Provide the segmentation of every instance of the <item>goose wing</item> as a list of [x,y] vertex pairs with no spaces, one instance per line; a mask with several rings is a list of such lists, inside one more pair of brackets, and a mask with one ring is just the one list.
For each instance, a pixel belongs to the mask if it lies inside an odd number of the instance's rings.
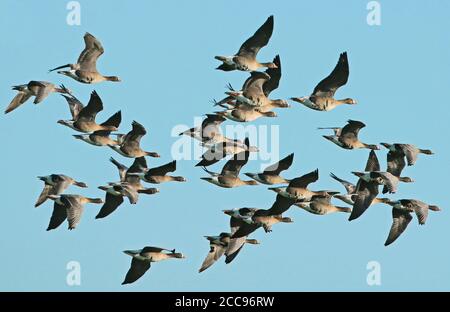
[[109,215],[117,209],[123,202],[123,196],[117,195],[112,194],[108,192],[106,192],[105,198],[105,202],[96,216],[95,219],[103,218]]
[[54,85],[50,83],[41,81],[33,81],[29,82],[28,87],[29,89],[33,88],[37,88],[37,93],[33,103],[37,104],[43,101],[50,93],[53,89]]
[[144,127],[139,123],[135,121],[133,121],[132,126],[132,130],[126,134],[121,145],[122,149],[136,149],[140,148],[140,142],[143,136],[147,133]]
[[132,283],[139,279],[141,277],[150,269],[151,263],[150,261],[139,260],[139,259],[133,257],[131,263],[131,265],[122,284],[127,284]]
[[39,206],[47,200],[49,194],[50,195],[56,195],[53,190],[55,189],[50,185],[45,184],[43,189],[37,200],[35,204],[35,208]]
[[247,148],[247,150],[234,155],[231,159],[226,162],[222,170],[221,175],[232,175],[237,177],[238,176],[241,169],[248,161],[250,153],[248,149],[250,145],[249,140],[247,137],[244,142],[244,143]]
[[393,208],[392,211],[392,215],[393,221],[386,241],[384,245],[387,246],[394,242],[406,229],[408,225],[411,221],[412,217],[409,212],[408,212],[404,210]]
[[74,96],[70,94],[70,95],[65,94],[61,94],[66,100],[69,106],[69,107],[73,121],[77,119],[80,112],[84,107],[84,105]]
[[289,183],[288,187],[305,188],[311,183],[315,182],[317,181],[319,177],[319,172],[317,168],[316,170],[315,170],[300,177],[294,179]]
[[332,72],[317,85],[313,91],[313,95],[323,97],[333,97],[337,89],[347,83],[349,75],[349,66],[346,52],[340,54],[339,60]]
[[176,171],[176,162],[175,160],[173,161],[158,167],[152,168],[147,171],[146,175],[151,176],[163,176],[170,172],[172,172]]
[[294,156],[294,152],[276,163],[273,164],[265,168],[263,174],[268,175],[278,175],[283,171],[288,169],[292,164]]
[[365,171],[368,172],[376,171],[380,171],[381,169],[379,162],[379,161],[374,150],[371,150],[366,164]]
[[378,189],[378,185],[372,182],[367,182],[360,178],[356,187],[356,195],[354,201],[353,208],[349,217],[349,221],[353,220],[361,216],[367,209],[371,204],[378,194],[379,190]]
[[249,38],[242,44],[237,54],[238,55],[243,56],[243,55],[255,58],[257,54],[261,48],[267,45],[273,32],[274,20],[273,16],[270,16],[258,30]]
[[342,128],[341,133],[339,137],[339,140],[344,143],[347,141],[352,141],[357,140],[360,129],[364,128],[365,124],[359,121],[352,120],[348,120],[348,123]]
[[5,110],[5,114],[10,112],[17,108],[18,107],[23,104],[30,98],[31,94],[28,92],[23,91],[19,91],[13,99]]
[[128,167],[127,167],[116,160],[112,157],[110,157],[110,162],[112,162],[117,168],[119,172],[120,181],[125,181],[126,173],[128,169]]
[[273,59],[273,63],[278,67],[276,68],[270,68],[266,69],[265,73],[269,75],[270,79],[264,82],[263,87],[264,94],[268,97],[270,93],[274,90],[278,88],[281,77],[281,63],[279,55],[275,55],[277,56]]
[[409,144],[398,144],[398,145],[401,149],[405,155],[409,166],[414,165],[417,159],[418,153],[417,148]]
[[68,228],[71,230],[76,228],[81,219],[82,214],[84,209],[83,206],[77,198],[69,196],[65,196],[60,199],[65,203],[65,205],[67,213],[67,219],[69,224]]
[[198,272],[202,272],[207,269],[215,263],[225,252],[226,247],[220,245],[210,243],[210,250],[208,254],[204,260]]
[[330,172],[330,176],[334,179],[342,184],[345,188],[347,192],[347,194],[352,194],[355,192],[356,186],[353,184],[336,176],[335,174],[331,173]]
[[279,194],[277,194],[276,199],[271,208],[267,210],[267,215],[281,215],[289,209],[295,202],[295,200],[286,197]]
[[96,117],[97,113],[103,110],[103,104],[101,99],[96,91],[95,90],[91,93],[90,97],[90,101],[89,99],[88,105],[81,109],[79,113],[78,112],[77,120],[85,120],[94,121]]
[[84,36],[85,48],[81,53],[79,57],[77,62],[80,66],[80,70],[92,72],[97,72],[96,66],[96,62],[99,57],[105,52],[101,44],[92,34],[86,33]]
[[52,215],[48,226],[47,231],[58,228],[66,219],[67,217],[67,212],[65,206],[61,205],[60,205],[55,202],[54,205]]

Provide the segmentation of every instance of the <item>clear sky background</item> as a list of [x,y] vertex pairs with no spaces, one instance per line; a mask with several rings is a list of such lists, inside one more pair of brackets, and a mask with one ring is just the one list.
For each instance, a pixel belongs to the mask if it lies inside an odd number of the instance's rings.
[[[349,83],[338,91],[337,97],[354,97],[359,105],[342,107],[327,113],[312,111],[294,102],[291,109],[277,110],[279,117],[257,120],[254,125],[280,125],[280,158],[295,152],[294,164],[284,175],[293,178],[319,167],[320,179],[312,189],[344,189],[329,177],[329,173],[354,181],[351,171],[363,169],[368,155],[367,150],[345,151],[322,138],[318,126],[341,126],[349,119],[361,120],[368,126],[360,132],[361,139],[369,143],[390,142],[410,143],[435,151],[435,156],[421,155],[416,165],[403,171],[417,183],[402,184],[393,199],[414,198],[440,206],[444,211],[430,214],[426,225],[419,227],[416,217],[401,238],[388,248],[383,246],[392,221],[390,207],[379,205],[370,208],[360,219],[349,223],[345,214],[314,216],[294,207],[286,213],[296,222],[274,226],[273,233],[256,232],[254,236],[262,242],[260,246],[246,246],[233,264],[225,265],[223,259],[201,274],[197,272],[210,247],[202,235],[215,235],[228,229],[229,218],[220,210],[247,206],[269,208],[276,196],[264,186],[222,189],[199,179],[205,173],[194,166],[198,160],[180,160],[176,173],[187,178],[189,183],[169,183],[158,186],[162,192],[153,196],[141,196],[138,205],[123,204],[113,215],[101,220],[94,220],[100,206],[87,205],[80,225],[73,231],[68,231],[66,222],[57,230],[46,232],[53,205],[48,202],[37,209],[33,206],[43,186],[36,176],[54,173],[64,173],[88,184],[90,189],[71,188],[67,191],[98,198],[105,195],[97,186],[117,179],[117,170],[108,160],[111,155],[129,166],[132,160],[124,158],[107,148],[97,148],[72,138],[73,131],[56,123],[60,119],[70,119],[66,100],[54,93],[38,106],[28,103],[10,114],[0,116],[2,185],[0,290],[41,291],[265,291],[344,290],[377,291],[402,290],[450,290],[450,251],[448,244],[449,111],[448,106],[450,1],[381,1],[381,26],[368,26],[366,1],[245,1],[109,1],[81,1],[81,26],[68,26],[66,1],[0,1],[0,27],[2,34],[0,101],[4,110],[15,94],[9,86],[40,80],[63,83],[86,103],[91,91],[96,89],[104,103],[104,111],[97,116],[100,122],[121,108],[123,116],[121,131],[128,132],[134,119],[145,125],[148,131],[141,143],[145,149],[160,152],[161,159],[148,159],[149,166],[158,166],[171,160],[171,146],[179,138],[171,136],[174,125],[193,125],[194,117],[214,110],[209,100],[221,98],[228,82],[239,88],[248,74],[241,72],[219,73],[214,55],[231,55],[272,13],[276,21],[270,44],[259,52],[259,60],[269,61],[279,53],[284,73],[279,88],[271,94],[275,98],[309,95],[317,83],[333,69],[341,52],[348,51],[350,74]],[[83,48],[83,35],[87,30],[101,41],[106,51],[97,64],[99,71],[108,75],[119,75],[124,82],[84,85],[55,73],[47,73],[48,69],[75,61]],[[175,248],[188,258],[154,264],[144,277],[132,285],[120,286],[132,260],[121,250],[141,248],[146,245]],[[67,263],[73,260],[81,264],[81,286],[66,285]],[[381,286],[367,286],[368,261],[378,261],[381,266]],[[261,159],[249,162],[242,172],[254,172],[260,169]],[[384,168],[386,153],[383,149],[377,154]],[[221,170],[222,162],[210,169]]]

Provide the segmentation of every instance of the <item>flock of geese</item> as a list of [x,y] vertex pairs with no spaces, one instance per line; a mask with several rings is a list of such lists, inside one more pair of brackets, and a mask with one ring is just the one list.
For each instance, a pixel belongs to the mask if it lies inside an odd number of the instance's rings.
[[[358,218],[372,205],[380,203],[392,206],[392,224],[385,245],[393,243],[405,230],[412,219],[412,213],[416,214],[419,224],[425,224],[429,210],[439,211],[439,207],[414,199],[393,200],[379,196],[379,187],[383,186],[382,193],[396,193],[399,182],[411,183],[413,179],[401,175],[404,167],[414,165],[419,154],[434,154],[429,150],[420,149],[410,144],[397,144],[381,143],[387,150],[387,168],[382,170],[375,151],[380,149],[378,145],[361,142],[358,136],[365,123],[351,119],[342,127],[318,128],[331,130],[334,134],[322,136],[343,149],[370,149],[365,169],[352,172],[358,179],[355,185],[331,173],[331,177],[344,186],[346,193],[327,190],[313,190],[310,185],[319,180],[319,169],[291,179],[281,176],[282,172],[289,169],[294,159],[293,153],[257,173],[245,173],[249,180],[240,179],[240,172],[249,160],[250,153],[258,153],[258,148],[250,144],[249,137],[242,141],[225,137],[219,127],[226,119],[237,122],[250,122],[262,117],[277,117],[274,109],[291,107],[286,99],[269,99],[271,92],[278,88],[281,76],[281,61],[278,54],[271,62],[259,62],[256,57],[260,49],[267,45],[273,32],[274,19],[271,15],[258,30],[242,44],[237,53],[231,56],[215,56],[222,64],[216,68],[223,71],[248,71],[250,75],[239,91],[227,85],[226,97],[219,101],[214,101],[214,106],[224,109],[207,115],[201,125],[179,133],[196,139],[206,150],[198,164],[208,176],[201,179],[220,187],[227,188],[265,184],[276,194],[274,203],[267,209],[247,207],[222,211],[230,218],[230,230],[214,236],[205,236],[209,242],[210,250],[198,272],[207,269],[224,255],[226,264],[234,260],[245,244],[260,244],[257,240],[248,237],[261,227],[265,232],[271,232],[274,224],[294,222],[285,214],[293,205],[315,215],[324,215],[336,212],[350,213],[349,221]],[[171,181],[186,182],[184,177],[168,175],[176,170],[176,160],[158,167],[148,169],[146,157],[159,157],[159,153],[142,149],[140,142],[147,132],[144,126],[134,120],[127,134],[117,133],[121,122],[121,110],[101,123],[96,122],[97,114],[103,110],[103,103],[98,93],[93,91],[86,106],[63,85],[57,86],[47,81],[31,81],[27,84],[12,87],[18,92],[4,112],[9,113],[33,97],[36,105],[52,93],[61,93],[68,104],[72,119],[57,122],[78,132],[73,137],[95,146],[107,146],[122,156],[134,159],[130,168],[111,157],[110,161],[118,169],[119,181],[107,183],[98,188],[105,192],[105,200],[64,193],[71,184],[86,189],[86,184],[63,174],[53,174],[37,177],[44,182],[44,188],[35,205],[40,206],[49,199],[54,201],[53,211],[47,230],[54,230],[67,220],[68,227],[71,231],[79,224],[85,203],[103,204],[95,218],[104,218],[110,215],[127,199],[130,204],[137,204],[140,194],[152,195],[160,191],[156,188],[148,187],[142,183],[158,184]],[[347,83],[349,75],[347,52],[340,54],[338,62],[331,74],[318,83],[310,96],[289,98],[315,111],[329,111],[341,105],[353,105],[358,103],[352,98],[335,99],[335,92]],[[96,62],[104,52],[102,45],[93,35],[86,33],[84,37],[85,47],[75,64],[67,64],[51,70],[85,84],[99,83],[104,81],[121,82],[118,76],[104,76],[97,71]],[[123,251],[132,258],[131,265],[122,284],[134,283],[150,268],[151,263],[173,258],[185,258],[174,249],[147,246],[141,249]],[[215,172],[206,168],[228,157],[220,172]],[[342,201],[349,206],[338,206],[332,203],[333,198]]]

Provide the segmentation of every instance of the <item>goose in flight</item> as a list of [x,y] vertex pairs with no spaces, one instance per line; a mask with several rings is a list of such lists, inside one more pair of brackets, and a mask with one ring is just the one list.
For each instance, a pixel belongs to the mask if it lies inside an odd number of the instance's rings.
[[81,219],[82,214],[84,209],[83,206],[87,203],[101,204],[104,202],[99,198],[88,198],[80,195],[66,194],[59,195],[51,195],[47,196],[54,201],[54,206],[52,215],[48,226],[47,231],[55,229],[58,227],[67,219],[68,223],[68,229],[71,230],[76,228]]
[[359,140],[358,135],[359,131],[367,125],[359,121],[352,120],[348,120],[348,123],[342,128],[330,128],[334,130],[335,135],[324,135],[323,137],[329,140],[342,148],[347,149],[354,149],[365,148],[373,150],[379,150],[379,146],[372,144],[368,144],[364,143]]
[[[103,102],[98,94],[95,90],[91,93],[88,105],[84,106],[77,98],[72,95],[68,96],[64,96],[68,102],[72,118],[71,120],[59,120],[58,123],[68,127],[79,132],[88,133],[93,132],[91,136],[74,136],[77,138],[84,140],[93,145],[101,145],[109,140],[109,134],[113,131],[117,131],[121,121],[121,111],[119,111],[114,114],[102,124],[97,124],[95,119],[96,119],[97,114],[103,110]],[[115,140],[113,144],[118,144]]]
[[315,170],[300,177],[290,180],[290,181],[287,187],[272,187],[268,189],[271,190],[287,198],[292,199],[296,201],[309,201],[313,195],[318,195],[327,194],[329,191],[312,191],[308,189],[308,185],[317,181],[319,177],[319,173],[318,169]]
[[71,91],[63,85],[57,86],[49,82],[43,81],[31,81],[27,84],[14,86],[13,85],[12,90],[18,91],[18,92],[6,109],[5,114],[9,113],[26,102],[30,97],[34,96],[35,98],[33,103],[37,104],[43,101],[50,93],[54,92],[64,94],[71,94]]
[[[377,157],[374,151],[372,150],[369,155],[365,170],[364,172],[351,172],[359,177],[355,192],[357,195],[354,201],[353,209],[349,219],[350,221],[357,218],[362,215],[365,211],[373,202],[379,192],[378,185],[382,185],[386,186],[389,193],[395,193],[399,182],[411,183],[415,181],[408,177],[397,177],[388,172],[380,171],[380,165]],[[385,199],[380,201],[386,203]]]
[[239,106],[238,108],[234,108],[223,111],[219,111],[215,112],[215,114],[222,116],[230,120],[237,122],[249,122],[253,121],[262,117],[266,117],[271,118],[277,117],[276,113],[272,111],[265,111],[261,108],[257,107]]
[[253,152],[257,152],[260,150],[256,147],[250,145],[248,138],[246,138],[243,143],[239,140],[227,140],[217,144],[210,145],[207,150],[202,156],[200,162],[195,165],[197,166],[206,167],[214,164],[224,158],[228,155],[235,155],[246,151]]
[[[404,144],[394,143],[396,144],[380,143],[389,150],[387,157],[387,172],[391,173],[394,176],[400,178],[401,173],[407,162],[408,166],[414,165],[417,159],[419,153],[430,155],[434,153],[430,150],[420,149],[410,144]],[[383,193],[389,192],[386,185],[383,189]]]
[[269,185],[289,183],[291,181],[280,176],[281,172],[288,169],[292,164],[294,156],[294,152],[279,161],[265,168],[265,170],[261,173],[244,173],[249,177],[255,180],[260,183]]
[[[332,197],[334,197],[352,206],[354,205],[354,200],[357,196],[356,191],[356,185],[352,184],[352,183],[342,179],[331,173],[330,176],[334,179],[342,184],[345,188],[347,192],[346,194],[336,194]],[[391,200],[388,198],[383,198],[377,197],[375,198],[374,198],[371,204],[372,205],[380,203],[387,203]]]
[[275,69],[270,68],[263,72],[252,72],[249,78],[243,84],[241,91],[235,91],[229,83],[228,88],[231,90],[225,93],[229,96],[214,104],[220,106],[230,108],[253,108],[257,107],[261,112],[265,113],[277,108],[285,108],[290,107],[286,100],[279,99],[273,100],[269,98],[270,93],[274,90],[278,88],[281,75],[281,63],[278,54],[273,61],[278,65]]
[[239,70],[244,71],[255,71],[262,67],[276,68],[275,64],[271,62],[261,63],[256,60],[257,55],[260,49],[268,44],[273,31],[274,21],[273,16],[270,16],[260,28],[249,38],[242,44],[237,54],[230,56],[215,56],[215,59],[224,62],[215,69],[225,71]]
[[38,198],[34,206],[37,207],[44,203],[48,198],[49,195],[59,195],[63,193],[70,185],[75,185],[82,188],[87,188],[86,183],[77,181],[70,177],[62,174],[53,174],[46,176],[41,176],[37,177],[44,182],[44,188]]
[[[259,184],[254,180],[244,181],[239,178],[239,173],[242,168],[248,161],[250,151],[248,150],[234,155],[231,159],[227,161],[222,169],[221,173],[217,173],[207,170],[204,166],[203,169],[212,177],[202,177],[201,179],[218,186],[226,188],[231,188],[246,185],[255,185]],[[248,138],[246,138],[246,143],[248,143]]]
[[117,209],[123,202],[126,196],[129,200],[130,204],[136,204],[138,200],[138,191],[130,184],[126,182],[120,182],[118,183],[112,183],[106,186],[99,186],[98,188],[106,192],[105,199],[104,203],[99,212],[95,217],[96,219],[103,218],[109,215]]
[[76,64],[68,64],[60,66],[50,70],[50,72],[53,71],[66,68],[70,68],[70,70],[62,71],[58,71],[57,74],[62,74],[83,83],[90,84],[106,81],[121,82],[120,78],[116,76],[104,76],[97,71],[96,64],[99,57],[104,53],[104,49],[99,40],[98,40],[92,35],[87,32],[84,36],[85,47],[78,59]]
[[132,121],[132,130],[122,137],[122,142],[118,145],[107,145],[111,148],[120,154],[125,157],[131,158],[135,158],[145,156],[156,157],[160,157],[158,153],[154,152],[148,152],[143,150],[140,146],[140,142],[142,138],[147,132],[145,128],[142,125],[135,121]]
[[329,111],[343,104],[353,105],[358,103],[353,99],[349,98],[338,100],[334,98],[335,92],[341,87],[347,83],[349,75],[349,67],[347,53],[345,52],[340,54],[338,62],[333,71],[316,86],[312,94],[308,97],[293,97],[291,100],[298,102],[314,110],[321,111]]
[[149,169],[144,172],[138,173],[138,176],[145,182],[158,184],[160,183],[172,181],[182,182],[186,182],[186,178],[179,176],[169,176],[168,173],[176,171],[176,160],[173,161],[161,166]]
[[132,257],[131,265],[122,284],[129,284],[134,282],[141,278],[150,267],[152,262],[157,262],[169,259],[181,259],[185,258],[184,254],[175,252],[175,249],[171,250],[166,249],[157,247],[147,246],[142,249],[136,250],[128,250],[122,251],[126,254]]
[[412,219],[411,213],[415,213],[417,217],[419,224],[421,225],[425,224],[428,214],[428,210],[437,211],[442,210],[437,206],[427,204],[421,201],[413,199],[401,199],[401,200],[389,202],[392,207],[392,217],[393,221],[387,238],[384,245],[387,246],[393,243],[406,229],[408,225]]
[[293,223],[292,219],[281,215],[288,210],[296,201],[277,194],[276,199],[271,208],[267,209],[249,208],[245,208],[229,210],[223,210],[224,213],[230,216],[231,238],[225,253],[227,256],[232,254],[239,250],[246,241],[248,236],[262,226],[266,233],[272,231],[272,225],[279,223]]
[[147,194],[149,195],[158,193],[160,191],[156,188],[147,188],[142,185],[139,175],[140,174],[148,170],[146,161],[145,157],[141,157],[135,158],[133,163],[130,168],[122,164],[116,160],[112,156],[109,160],[118,168],[119,174],[120,182],[125,182],[130,185],[140,194]]
[[216,143],[220,143],[228,140],[221,133],[220,124],[227,120],[223,117],[215,114],[206,114],[206,118],[202,122],[201,126],[192,128],[180,133],[179,135],[186,135],[191,137],[203,143],[209,143],[207,144]]
[[[230,240],[231,234],[229,233],[223,232],[216,236],[204,236],[209,241],[210,249],[199,270],[199,273],[203,272],[214,264],[217,260],[223,256],[228,246]],[[233,254],[227,256],[225,262],[230,263],[235,258],[242,248],[240,248]],[[246,239],[244,243],[253,244],[259,244],[259,241],[255,239]]]
[[332,195],[334,194],[324,194],[322,195],[313,195],[309,201],[305,202],[298,202],[294,204],[299,207],[310,213],[318,215],[324,215],[332,213],[339,212],[350,213],[352,208],[346,207],[336,206],[331,203]]

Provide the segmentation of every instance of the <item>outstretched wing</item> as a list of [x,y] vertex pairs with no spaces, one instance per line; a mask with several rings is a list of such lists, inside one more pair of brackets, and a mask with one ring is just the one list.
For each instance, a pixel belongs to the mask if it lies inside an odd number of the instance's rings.
[[249,38],[242,44],[237,54],[243,56],[241,55],[246,55],[254,58],[262,47],[266,46],[269,41],[273,31],[274,21],[273,16],[270,16],[258,30]]
[[135,258],[132,258],[131,265],[122,284],[127,284],[135,282],[137,280],[145,274],[149,269],[151,265],[152,264],[148,261],[139,260]]
[[333,97],[337,89],[347,83],[349,75],[349,66],[346,52],[340,54],[339,60],[333,71],[316,86],[312,94],[316,96],[327,97]]
[[97,72],[96,66],[96,62],[99,57],[105,52],[101,44],[93,35],[87,33],[84,35],[85,47],[81,53],[79,57],[77,62],[80,66],[80,70],[93,72]]
[[393,208],[392,211],[392,215],[393,221],[386,241],[384,245],[387,246],[394,242],[406,229],[408,225],[411,221],[412,220],[412,216],[406,211],[399,209]]

